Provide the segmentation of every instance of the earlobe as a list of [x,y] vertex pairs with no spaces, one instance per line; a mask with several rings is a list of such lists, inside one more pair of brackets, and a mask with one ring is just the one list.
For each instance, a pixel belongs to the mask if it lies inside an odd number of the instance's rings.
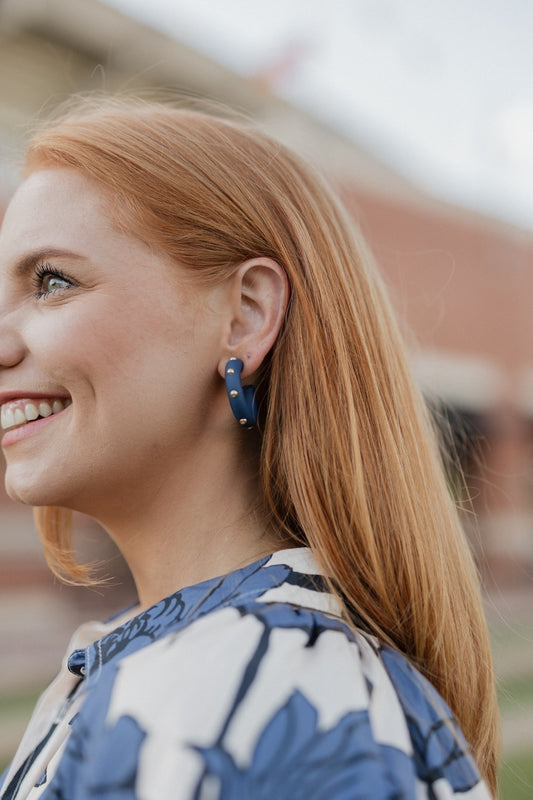
[[224,377],[227,361],[233,357],[241,359],[243,363],[242,375],[247,378],[258,369],[277,338],[283,322],[289,298],[289,285],[285,271],[277,262],[269,258],[255,258],[244,262],[231,277],[230,296],[230,313],[231,317],[227,330],[227,339],[224,345],[224,355],[219,364],[219,373]]

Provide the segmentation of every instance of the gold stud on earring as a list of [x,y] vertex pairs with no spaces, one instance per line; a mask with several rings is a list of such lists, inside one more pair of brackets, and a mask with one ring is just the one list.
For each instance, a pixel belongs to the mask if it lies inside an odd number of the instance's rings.
[[239,392],[237,391],[239,390],[231,390],[230,393],[230,397],[234,398],[238,397]]
[[248,423],[248,420],[244,418],[243,418],[239,420],[240,425],[244,426],[245,425]]
[[233,368],[229,368],[226,370],[226,374],[228,375],[232,375],[235,374],[235,370]]

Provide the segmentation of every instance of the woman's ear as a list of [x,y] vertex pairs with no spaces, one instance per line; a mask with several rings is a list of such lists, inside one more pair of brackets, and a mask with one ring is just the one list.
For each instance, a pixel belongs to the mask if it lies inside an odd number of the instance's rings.
[[229,295],[230,302],[228,323],[223,346],[225,354],[219,365],[219,373],[223,377],[227,360],[232,357],[239,357],[243,362],[243,377],[248,376],[258,369],[275,342],[283,322],[289,299],[289,283],[284,269],[275,261],[269,258],[254,258],[242,263],[230,278]]

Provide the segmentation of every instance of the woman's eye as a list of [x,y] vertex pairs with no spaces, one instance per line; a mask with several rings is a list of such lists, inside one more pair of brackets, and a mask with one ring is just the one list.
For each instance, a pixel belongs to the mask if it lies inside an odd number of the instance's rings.
[[75,284],[65,275],[58,271],[53,269],[48,265],[38,265],[35,270],[34,281],[37,289],[36,296],[39,298],[62,291],[69,288]]
[[68,288],[70,282],[66,279],[54,274],[48,274],[43,278],[42,283],[42,291],[46,293],[55,291],[61,289]]

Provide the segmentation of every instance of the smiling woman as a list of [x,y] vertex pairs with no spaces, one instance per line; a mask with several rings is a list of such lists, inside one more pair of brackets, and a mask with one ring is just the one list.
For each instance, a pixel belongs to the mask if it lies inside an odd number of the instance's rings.
[[397,329],[376,270],[332,192],[299,158],[246,123],[140,101],[103,99],[82,103],[36,135],[28,150],[25,179],[9,206],[0,234],[0,393],[7,490],[13,499],[33,505],[51,568],[70,579],[88,581],[91,575],[73,559],[67,518],[73,509],[91,515],[109,531],[131,567],[139,595],[139,606],[106,623],[85,625],[75,634],[60,674],[41,701],[2,785],[2,798],[295,798],[420,797],[481,799],[496,787],[498,728],[490,653],[475,569],[444,481],[435,435],[409,371]]

